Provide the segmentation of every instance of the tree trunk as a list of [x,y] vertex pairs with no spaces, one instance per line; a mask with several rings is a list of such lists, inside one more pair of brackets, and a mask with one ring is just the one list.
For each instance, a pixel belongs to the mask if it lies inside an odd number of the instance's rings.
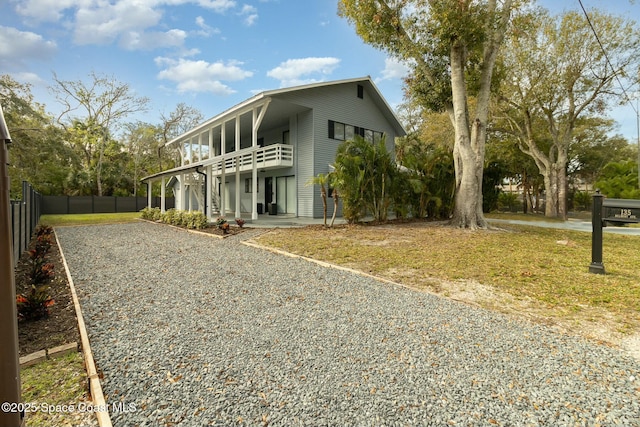
[[[451,222],[454,227],[473,229],[483,228],[487,227],[482,210],[482,181],[484,162],[484,134],[481,122],[479,118],[474,119],[473,126],[470,126],[466,89],[464,65],[465,60],[464,47],[458,43],[453,43],[451,50],[451,74],[453,110],[450,115],[455,131],[455,140],[453,153],[456,183],[456,190],[454,210]],[[483,108],[478,101],[478,111]]]
[[558,200],[558,205],[557,217],[561,219],[566,220],[568,215],[567,202],[567,179],[566,170],[564,164],[560,164],[557,166]]
[[334,188],[333,193],[334,204],[332,216],[330,224],[330,228],[331,227],[335,224],[334,223],[337,213],[338,208],[339,196],[337,188]]

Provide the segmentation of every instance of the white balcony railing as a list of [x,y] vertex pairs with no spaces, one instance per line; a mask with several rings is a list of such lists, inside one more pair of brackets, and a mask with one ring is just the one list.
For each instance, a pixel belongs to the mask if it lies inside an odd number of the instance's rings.
[[253,169],[253,153],[255,152],[256,169],[268,169],[293,166],[293,146],[281,144],[274,144],[265,147],[261,147],[257,149],[249,148],[236,152],[228,153],[223,156],[219,156],[206,162],[211,164],[213,175],[221,174],[224,164],[225,173],[236,172],[236,163],[239,167],[240,171],[249,171]]

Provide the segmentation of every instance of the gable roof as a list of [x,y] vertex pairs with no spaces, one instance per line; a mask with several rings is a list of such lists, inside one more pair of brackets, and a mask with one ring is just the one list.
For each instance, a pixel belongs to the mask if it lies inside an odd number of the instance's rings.
[[372,95],[372,100],[392,126],[397,136],[405,136],[406,132],[396,115],[372,80],[370,76],[365,77],[339,80],[325,82],[321,82],[285,88],[263,91],[232,107],[209,119],[185,133],[169,141],[164,145],[170,145],[201,133],[202,131],[216,122],[224,121],[254,106],[253,104],[259,104],[270,98],[276,98],[280,95],[293,92],[338,85],[356,83],[360,83],[367,87]]

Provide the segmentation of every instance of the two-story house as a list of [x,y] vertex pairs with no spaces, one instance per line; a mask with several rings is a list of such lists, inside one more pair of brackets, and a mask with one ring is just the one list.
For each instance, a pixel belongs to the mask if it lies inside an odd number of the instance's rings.
[[167,187],[174,192],[176,209],[191,210],[200,209],[211,219],[219,215],[258,218],[259,214],[265,213],[314,218],[322,217],[322,203],[317,189],[306,184],[313,176],[330,171],[339,143],[359,135],[373,142],[384,137],[389,151],[393,152],[395,138],[406,135],[404,129],[370,77],[317,83],[262,92],[219,114],[167,143],[178,148],[181,158],[181,166],[143,178],[143,182],[150,183],[160,181],[163,207]]

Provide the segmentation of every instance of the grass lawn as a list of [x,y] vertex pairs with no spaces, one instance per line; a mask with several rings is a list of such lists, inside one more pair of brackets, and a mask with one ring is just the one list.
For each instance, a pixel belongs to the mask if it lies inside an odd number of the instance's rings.
[[[417,222],[402,224],[341,226],[330,229],[315,227],[275,230],[260,237],[259,243],[297,254],[357,269],[407,285],[476,303],[489,308],[518,313],[523,309],[534,313],[533,317],[596,324],[607,318],[616,332],[630,333],[640,329],[640,237],[606,234],[604,238],[604,263],[607,275],[595,275],[587,272],[591,259],[591,234],[587,233],[516,225],[501,225],[500,229],[473,232],[451,228],[433,223]],[[473,299],[465,295],[473,291],[477,292]]]
[[82,425],[84,419],[96,417],[93,413],[82,413],[76,410],[72,411],[64,411],[56,405],[77,405],[82,402],[88,405],[89,399],[86,392],[86,375],[84,369],[83,359],[81,353],[73,353],[60,358],[56,358],[25,368],[21,370],[22,390],[22,399],[24,403],[38,405],[37,410],[26,414],[25,423],[28,427],[47,426]]
[[74,214],[42,215],[40,219],[40,223],[52,226],[88,225],[97,224],[120,223],[136,221],[135,220],[140,217],[140,212],[128,212],[126,213],[105,213],[83,214]]

